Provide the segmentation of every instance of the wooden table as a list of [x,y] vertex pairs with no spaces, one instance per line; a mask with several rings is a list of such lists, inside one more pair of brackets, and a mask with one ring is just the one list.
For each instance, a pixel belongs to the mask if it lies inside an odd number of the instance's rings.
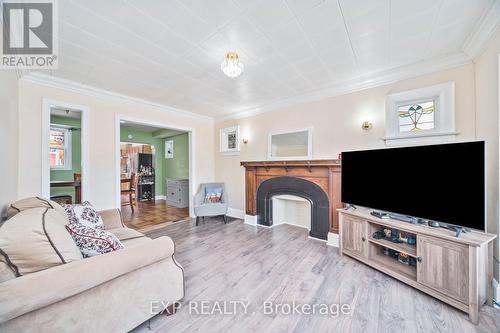
[[76,181],[72,180],[70,181],[51,181],[50,183],[50,187],[71,187],[75,188],[75,203],[77,204],[81,203],[81,181]]

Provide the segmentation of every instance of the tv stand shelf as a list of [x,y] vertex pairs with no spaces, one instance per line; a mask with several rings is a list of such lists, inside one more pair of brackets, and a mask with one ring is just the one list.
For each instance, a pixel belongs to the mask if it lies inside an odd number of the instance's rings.
[[371,237],[368,240],[369,242],[385,247],[396,251],[405,253],[412,257],[417,258],[416,249],[416,247],[408,244],[402,243],[395,243],[391,241],[384,239],[375,239]]
[[388,268],[392,272],[406,276],[409,279],[416,281],[417,272],[416,271],[416,267],[412,266],[408,266],[400,263],[394,259],[382,254],[378,253],[371,256],[371,260],[383,266]]
[[[472,231],[461,235],[457,238],[454,232],[446,229],[408,223],[390,219],[380,219],[371,215],[370,209],[359,207],[355,209],[339,209],[340,253],[350,256],[411,286],[453,306],[469,314],[469,319],[477,325],[479,309],[486,301],[491,305],[492,293],[493,263],[493,241],[496,235],[478,231]],[[373,233],[385,228],[394,229],[416,238],[416,244],[399,243],[383,238],[377,239],[373,237]],[[394,252],[407,254],[412,260],[400,262]]]

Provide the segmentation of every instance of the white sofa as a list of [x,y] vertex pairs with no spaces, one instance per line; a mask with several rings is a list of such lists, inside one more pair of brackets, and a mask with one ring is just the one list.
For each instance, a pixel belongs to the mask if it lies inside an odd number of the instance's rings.
[[[161,237],[153,240],[134,230],[124,227],[119,209],[100,212],[106,228],[120,239],[126,248],[114,252],[79,260],[15,278],[0,283],[0,332],[127,332],[158,313],[158,302],[171,303],[180,300],[184,297],[184,275],[182,267],[174,259],[175,245],[169,237]],[[151,302],[157,302],[153,307]]]

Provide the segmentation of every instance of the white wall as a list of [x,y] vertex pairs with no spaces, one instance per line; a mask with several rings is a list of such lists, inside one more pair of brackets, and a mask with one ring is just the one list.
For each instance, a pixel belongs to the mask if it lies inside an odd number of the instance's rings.
[[4,216],[6,206],[11,202],[17,198],[17,180],[18,170],[17,165],[18,139],[18,121],[17,117],[18,99],[18,81],[16,72],[12,70],[2,70],[0,74],[0,168],[0,217]]
[[88,119],[89,131],[89,190],[88,199],[99,209],[115,208],[117,195],[117,173],[115,157],[118,153],[115,149],[115,126],[116,114],[142,120],[156,124],[163,124],[175,127],[186,127],[193,128],[195,132],[194,150],[195,154],[195,184],[213,181],[214,171],[214,140],[213,133],[214,129],[212,120],[193,117],[146,104],[129,101],[125,102],[111,97],[99,97],[33,83],[21,80],[19,86],[19,121],[21,125],[19,131],[19,197],[38,195],[42,193],[41,157],[42,101],[44,97],[59,101],[77,104],[88,107],[89,111]]
[[[477,126],[478,138],[486,140],[487,144],[487,155],[488,163],[487,176],[488,182],[487,186],[488,202],[488,231],[497,235],[500,229],[499,222],[499,93],[500,89],[499,82],[500,30],[493,39],[488,44],[484,51],[475,63],[476,104],[477,116]],[[500,242],[498,237],[495,242],[495,253],[497,258],[500,258]],[[498,276],[499,265],[494,265],[496,270],[495,275],[498,280]]]

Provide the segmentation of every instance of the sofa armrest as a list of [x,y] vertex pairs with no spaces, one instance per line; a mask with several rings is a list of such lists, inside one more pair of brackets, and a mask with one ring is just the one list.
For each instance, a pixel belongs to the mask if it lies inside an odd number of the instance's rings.
[[80,293],[133,271],[173,256],[174,252],[174,242],[168,237],[164,236],[142,244],[101,255],[84,259],[23,276],[0,283],[0,324],[19,316],[66,299]]
[[122,218],[121,211],[118,209],[110,209],[108,210],[100,211],[99,213],[103,221],[106,230],[118,228],[123,228],[124,224]]

